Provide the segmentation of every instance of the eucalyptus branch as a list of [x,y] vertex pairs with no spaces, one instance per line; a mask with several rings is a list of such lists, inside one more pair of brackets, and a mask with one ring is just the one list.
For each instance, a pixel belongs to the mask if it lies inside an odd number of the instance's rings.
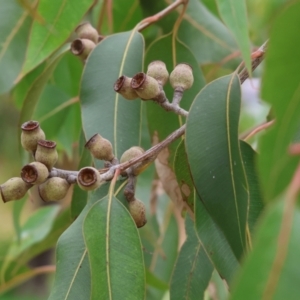
[[165,8],[165,9],[150,17],[148,17],[141,21],[138,25],[137,30],[140,31],[141,31],[149,26],[154,23],[160,20],[165,16],[174,10],[179,6],[182,5],[186,5],[188,4],[188,0],[177,0]]
[[[251,56],[252,60],[252,71],[254,71],[263,60],[267,49],[268,41],[266,41],[257,51],[253,52]],[[247,79],[249,78],[249,73],[245,67],[240,73],[239,76],[241,84]]]
[[[142,166],[154,161],[159,153],[166,147],[185,133],[186,126],[185,124],[173,132],[165,139],[149,149],[143,154],[140,156],[123,163],[111,165],[110,167],[99,170],[101,181],[107,181],[112,180],[117,169],[121,173],[138,163]],[[177,114],[186,117],[188,116],[188,112],[180,107],[178,103],[181,99],[176,99],[171,103],[167,98],[162,88],[160,94],[156,98],[152,100],[158,104],[167,111],[172,111]],[[53,168],[50,173],[49,177],[61,177],[66,179],[70,183],[76,183],[77,179],[78,171],[70,171]],[[266,41],[259,49],[252,54],[252,71],[262,62],[267,45]],[[271,121],[259,126],[240,138],[246,139],[260,131],[272,125],[274,121]],[[244,69],[239,75],[242,84],[249,76],[248,70]],[[182,4],[187,2],[186,1],[177,1],[172,4],[178,3]],[[174,96],[178,98],[178,95]],[[128,170],[129,174],[130,170]]]

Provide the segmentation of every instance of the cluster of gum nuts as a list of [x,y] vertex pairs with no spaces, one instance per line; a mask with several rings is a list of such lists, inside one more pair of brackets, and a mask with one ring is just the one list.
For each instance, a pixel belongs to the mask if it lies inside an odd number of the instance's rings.
[[[100,187],[105,181],[101,179],[99,171],[93,167],[84,167],[78,171],[77,176],[71,175],[65,178],[54,176],[55,172],[51,172],[58,158],[58,154],[56,148],[56,143],[53,141],[45,140],[45,134],[37,121],[29,121],[22,124],[21,143],[23,148],[32,154],[34,161],[26,165],[22,168],[20,177],[15,177],[11,178],[4,183],[0,185],[0,191],[3,202],[17,200],[23,198],[29,189],[35,185],[37,186],[40,197],[44,202],[59,201],[65,197],[72,183],[77,183],[82,190],[89,191],[94,190]],[[106,161],[108,165],[117,164],[118,160],[114,157],[112,145],[108,140],[104,138],[99,134],[95,134],[84,146],[90,151],[94,158]],[[142,201],[138,200],[133,193],[128,193],[123,192],[128,202],[128,209],[138,228],[144,226],[146,222],[145,206]],[[145,151],[138,146],[134,146],[124,152],[120,159],[120,163],[122,163],[142,155]],[[132,167],[132,176],[137,176],[144,168],[139,163]],[[134,186],[131,190],[134,190]]]

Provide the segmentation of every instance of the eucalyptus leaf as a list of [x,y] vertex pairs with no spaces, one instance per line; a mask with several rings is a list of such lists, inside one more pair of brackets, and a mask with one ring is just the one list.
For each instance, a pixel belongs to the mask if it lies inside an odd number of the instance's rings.
[[[300,42],[297,37],[298,15],[300,12],[300,4],[296,3],[287,8],[276,21],[272,29],[266,57],[264,74],[262,80],[262,98],[272,105],[272,111],[275,116],[276,121],[272,128],[261,138],[259,148],[261,154],[258,160],[258,164],[265,201],[270,201],[283,192],[290,180],[298,162],[298,158],[290,155],[288,149],[293,140],[299,125],[300,103],[299,88],[300,76],[298,71],[300,67]],[[284,63],[281,61],[284,57]]]
[[[82,113],[83,129],[85,134],[86,140],[90,139],[95,133],[99,133],[111,142],[113,146],[115,156],[119,159],[123,152],[133,146],[140,144],[141,136],[141,130],[140,126],[141,116],[141,100],[128,101],[119,94],[114,91],[113,87],[115,82],[122,74],[131,77],[137,73],[142,71],[143,50],[144,44],[142,36],[134,31],[111,35],[106,38],[96,47],[87,60],[83,73],[80,94]],[[100,166],[99,161],[95,161],[96,166]]]
[[245,252],[247,247],[247,238],[249,238],[248,225],[249,188],[241,153],[238,137],[238,127],[240,108],[240,84],[237,75],[233,74],[217,79],[206,86],[198,95],[194,101],[189,114],[187,122],[186,135],[186,147],[188,158],[190,168],[196,189],[209,213],[225,235],[236,257],[240,259]]
[[66,0],[62,1],[58,0],[54,0],[50,2],[46,1],[40,1],[37,10],[37,14],[40,16],[41,20],[34,19],[32,26],[27,49],[26,58],[21,74],[22,77],[45,60],[59,48],[65,42],[93,3],[93,0]]

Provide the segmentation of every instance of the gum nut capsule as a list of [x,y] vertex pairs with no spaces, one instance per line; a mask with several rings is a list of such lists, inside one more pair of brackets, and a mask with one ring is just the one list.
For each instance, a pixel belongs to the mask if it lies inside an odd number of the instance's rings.
[[129,100],[133,100],[139,98],[139,97],[137,93],[131,86],[131,84],[132,78],[122,75],[122,76],[118,78],[114,85],[114,90],[118,93],[122,95],[125,99]]
[[86,148],[90,151],[94,158],[101,160],[112,161],[114,158],[113,149],[112,145],[110,141],[104,138],[99,134],[94,134],[85,145]]
[[[120,159],[120,163],[123,163],[130,160],[138,157],[142,155],[145,151],[144,149],[138,146],[134,146],[130,148],[123,153]],[[132,166],[134,176],[135,175],[137,175],[143,171],[147,166],[148,165],[145,165],[141,166],[141,163],[137,163]]]
[[98,43],[99,35],[97,30],[88,22],[81,23],[83,24],[78,25],[75,31],[77,35],[80,39],[87,39],[93,41],[95,44]]
[[46,202],[54,201],[58,201],[62,199],[66,196],[69,189],[70,185],[67,181],[68,180],[58,177],[51,177],[45,182],[38,186],[38,188],[39,194],[42,200]]
[[139,228],[144,226],[147,222],[145,208],[145,206],[143,202],[137,199],[133,199],[135,200],[129,202],[128,204],[128,208],[131,215],[135,222],[137,227]]
[[49,175],[49,172],[47,167],[43,164],[39,162],[33,162],[31,163],[26,165],[22,168],[21,173],[21,177],[23,181],[29,184],[40,184],[44,182],[45,182]]
[[148,75],[156,79],[160,85],[164,86],[168,80],[169,76],[168,70],[167,69],[165,63],[159,60],[157,60],[152,62],[148,65],[147,74]]
[[153,99],[157,97],[160,93],[160,89],[159,84],[156,79],[141,72],[142,73],[138,73],[132,78],[131,85],[131,86],[136,92],[141,99],[146,100]]
[[56,143],[53,141],[43,140],[39,140],[38,143],[37,149],[35,155],[35,161],[43,163],[48,169],[50,171],[57,161],[58,157],[58,154],[56,148]]
[[83,60],[85,60],[89,55],[95,47],[96,45],[94,42],[88,39],[75,39],[71,44],[70,49],[73,55],[80,57]]
[[178,89],[183,91],[190,88],[193,84],[194,80],[192,68],[190,65],[183,63],[179,63],[174,69],[171,73],[169,78],[171,86],[172,86],[174,90]]
[[17,200],[23,198],[28,190],[32,185],[25,182],[19,177],[13,177],[1,185],[0,186],[0,190],[2,199],[4,203],[10,201]]
[[92,167],[85,167],[81,169],[80,169],[78,174],[77,181],[78,184],[80,188],[86,191],[89,191],[97,189],[101,184],[101,180],[99,171],[96,169]]
[[21,125],[22,132],[21,135],[21,144],[23,148],[27,151],[31,152],[35,152],[37,148],[37,141],[45,139],[45,134],[41,128],[40,127],[39,122],[31,120],[31,121],[26,122]]

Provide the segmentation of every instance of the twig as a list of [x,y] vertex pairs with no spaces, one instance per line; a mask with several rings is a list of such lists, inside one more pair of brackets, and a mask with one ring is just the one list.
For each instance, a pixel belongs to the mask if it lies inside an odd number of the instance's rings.
[[256,127],[245,133],[241,134],[239,138],[243,140],[247,140],[249,139],[256,134],[261,131],[268,128],[274,124],[275,120],[271,120],[273,121],[266,122],[262,124],[261,124]]
[[179,6],[183,4],[183,5],[187,5],[188,4],[188,0],[177,0],[171,4],[163,10],[154,15],[150,17],[146,18],[139,23],[137,30],[140,31],[141,31],[149,26],[154,23],[158,21],[164,17],[166,15],[174,10]]
[[[254,71],[264,58],[267,47],[268,41],[266,41],[257,51],[253,52],[251,56],[252,60],[252,71]],[[249,77],[249,74],[246,68],[245,68],[240,72],[239,76],[241,84]]]

